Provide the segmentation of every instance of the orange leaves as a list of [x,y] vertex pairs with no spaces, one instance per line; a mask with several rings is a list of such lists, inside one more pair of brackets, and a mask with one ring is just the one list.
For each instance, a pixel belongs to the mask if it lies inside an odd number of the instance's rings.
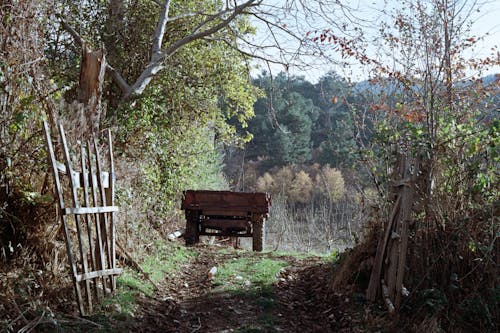
[[416,105],[412,105],[410,109],[404,104],[398,104],[394,107],[390,106],[385,103],[378,103],[380,104],[371,103],[369,107],[368,111],[373,113],[378,112],[384,113],[389,116],[393,119],[403,121],[414,123],[425,121],[427,118],[424,110]]
[[390,109],[388,105],[384,103],[380,104],[372,103],[369,108],[369,112],[374,112],[381,111],[388,112]]
[[307,31],[305,35],[314,43],[333,44],[335,45],[334,50],[340,52],[342,59],[353,58],[359,61],[362,65],[367,65],[371,64],[379,66],[379,62],[378,61],[367,56],[364,49],[358,48],[354,40],[349,39],[345,37],[336,36],[331,29],[326,29],[322,31]]
[[394,25],[398,27],[400,29],[402,29],[404,27],[405,23],[402,16],[398,16],[395,21]]

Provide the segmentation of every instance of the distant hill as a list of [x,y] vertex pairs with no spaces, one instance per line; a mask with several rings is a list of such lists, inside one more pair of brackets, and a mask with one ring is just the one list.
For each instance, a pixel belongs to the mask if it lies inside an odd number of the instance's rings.
[[[401,88],[402,85],[391,82],[387,82],[375,83],[370,80],[366,80],[358,82],[353,84],[353,91],[357,93],[365,93],[368,91],[373,94],[377,94],[383,92],[388,94],[392,93],[397,92],[397,90]],[[500,76],[500,72],[496,74],[491,74],[481,78],[483,85],[487,86],[499,80]],[[464,85],[466,86],[470,84],[470,82],[465,82]]]

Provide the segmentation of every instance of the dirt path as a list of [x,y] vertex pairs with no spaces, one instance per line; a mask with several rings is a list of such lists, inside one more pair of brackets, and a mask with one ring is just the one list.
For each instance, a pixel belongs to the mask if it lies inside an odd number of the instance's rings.
[[[333,265],[318,257],[297,258],[292,256],[231,250],[205,246],[199,246],[194,249],[199,253],[194,260],[181,266],[178,273],[167,277],[161,284],[162,291],[153,298],[145,298],[140,301],[141,308],[131,330],[139,332],[350,332],[365,331],[360,329],[362,318],[357,314],[362,307],[340,293],[331,291],[329,287],[333,272]],[[228,277],[221,283],[220,278],[210,276],[209,271],[214,267],[222,268],[234,262],[263,260],[258,265],[276,262],[285,263],[272,283],[253,285],[248,281],[237,282],[245,278],[234,274]]]

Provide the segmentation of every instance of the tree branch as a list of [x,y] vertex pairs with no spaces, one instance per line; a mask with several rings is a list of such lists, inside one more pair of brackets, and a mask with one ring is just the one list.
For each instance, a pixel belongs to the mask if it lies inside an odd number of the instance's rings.
[[58,15],[58,17],[60,21],[62,26],[72,37],[75,41],[75,42],[81,46],[84,44],[84,40],[81,37],[62,17]]
[[130,86],[116,69],[114,69],[111,65],[107,64],[106,70],[107,70],[117,85],[119,86],[120,90],[126,94],[130,91],[131,87]]
[[163,3],[158,22],[157,27],[155,31],[154,36],[152,48],[152,60],[155,60],[161,56],[161,48],[163,40],[164,35],[166,30],[166,26],[168,21],[168,17],[170,2],[170,0],[165,0]]
[[[203,24],[195,28],[194,32],[175,42],[164,51],[157,55],[153,54],[150,62],[146,66],[144,70],[128,92],[123,97],[128,98],[132,96],[141,94],[156,74],[163,69],[163,65],[164,61],[182,47],[191,42],[202,38],[221,30],[227,26],[239,15],[247,8],[260,4],[262,0],[248,0],[240,5],[236,6],[228,17],[212,27],[203,31],[197,32],[202,26],[207,24],[227,11],[225,10],[208,18]],[[164,1],[169,3],[169,0]]]
[[227,46],[236,51],[242,55],[247,57],[250,58],[261,60],[267,63],[267,62],[280,65],[287,66],[289,65],[286,63],[259,55],[252,53],[246,51],[239,48],[229,41],[223,38],[214,38],[206,36],[205,39],[211,41],[218,42],[222,42],[226,44]]

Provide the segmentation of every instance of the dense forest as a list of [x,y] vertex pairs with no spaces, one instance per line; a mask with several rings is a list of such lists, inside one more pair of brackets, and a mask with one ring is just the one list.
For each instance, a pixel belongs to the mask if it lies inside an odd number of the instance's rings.
[[[182,301],[189,297],[177,290],[203,284],[213,280],[211,266],[227,260],[226,253],[171,244],[171,234],[185,227],[185,217],[180,205],[185,190],[222,190],[271,193],[272,202],[263,257],[240,254],[247,261],[257,260],[262,267],[272,252],[288,251],[273,269],[271,294],[280,297],[272,309],[284,318],[264,323],[258,332],[273,332],[293,318],[294,290],[311,287],[307,281],[293,289],[292,274],[319,281],[307,291],[323,312],[304,321],[304,325],[323,321],[327,327],[293,326],[296,331],[378,330],[403,331],[493,332],[499,329],[500,204],[499,200],[500,118],[500,55],[497,45],[487,45],[486,53],[475,53],[484,38],[471,33],[481,6],[464,0],[416,0],[385,4],[376,23],[360,19],[350,1],[222,1],[202,0],[16,1],[0,1],[0,328],[9,331],[73,331],[72,323],[87,319],[96,331],[120,330],[111,323],[145,320],[145,331],[203,331],[199,317],[185,326],[173,323],[187,317]],[[59,202],[44,130],[46,122],[58,154],[67,151],[67,159],[77,161],[96,138],[95,151],[106,149],[110,130],[116,177],[115,189],[117,258],[125,272],[118,278],[117,299],[98,306],[98,315],[109,319],[104,325],[95,318],[75,319],[70,309],[76,308],[67,254],[72,252],[63,235],[80,233],[78,218],[61,224],[64,209]],[[194,266],[188,274],[201,274],[199,281],[183,280],[156,295],[186,262]],[[313,83],[293,70],[313,68],[313,58],[324,62]],[[156,307],[141,298],[163,302],[165,321],[139,311]],[[353,80],[345,71],[356,66],[368,74],[361,80]],[[329,312],[340,309],[344,299],[357,301],[339,318]],[[302,271],[286,270],[283,260],[296,265],[317,265]],[[296,252],[323,257],[319,259],[290,259]],[[70,150],[58,135],[59,125],[64,127]],[[207,237],[204,246],[230,243]],[[259,297],[270,291],[259,284]],[[120,304],[119,297],[127,300],[117,309],[108,304]],[[140,331],[136,325],[120,328]],[[88,196],[81,191],[73,197]],[[199,258],[209,256],[210,264]]]

